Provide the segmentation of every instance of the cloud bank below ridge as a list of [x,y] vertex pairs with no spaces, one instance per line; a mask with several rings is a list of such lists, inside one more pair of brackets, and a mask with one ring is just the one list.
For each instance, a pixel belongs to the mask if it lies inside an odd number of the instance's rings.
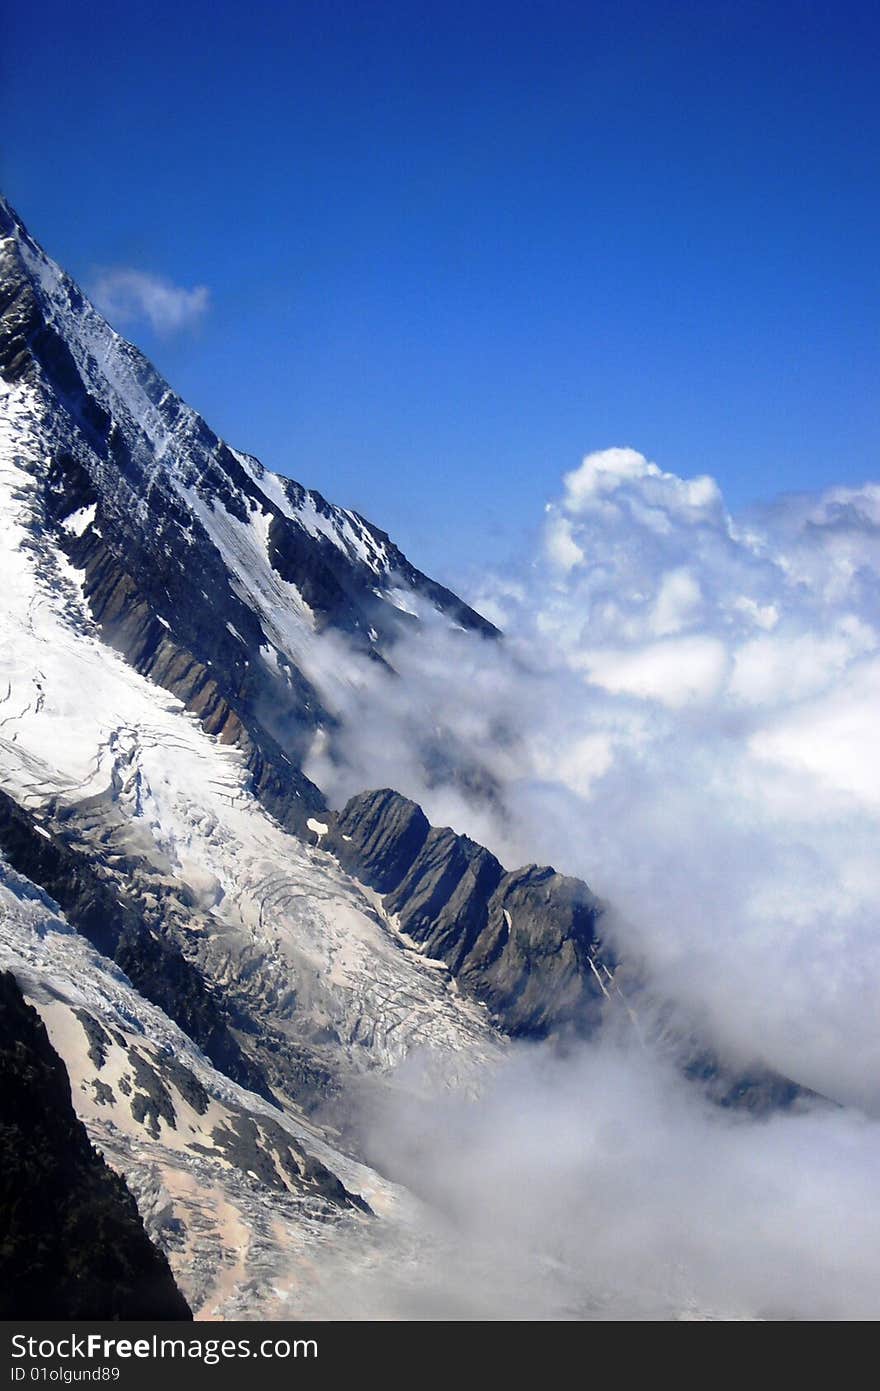
[[[875,714],[880,686],[880,488],[835,489],[819,497],[789,497],[746,519],[732,519],[713,479],[679,479],[628,448],[589,454],[547,509],[540,553],[517,572],[486,578],[482,592],[470,596],[508,635],[503,645],[475,641],[431,621],[394,655],[405,682],[389,681],[376,665],[341,659],[316,675],[332,705],[349,719],[334,762],[317,750],[308,771],[338,800],[366,786],[392,785],[423,803],[430,817],[485,840],[508,863],[541,858],[582,877],[614,906],[618,950],[645,961],[656,989],[687,1004],[715,1043],[746,1059],[758,1059],[839,1100],[880,1108],[880,942],[876,928],[880,870],[875,852],[880,821],[880,732]],[[475,753],[497,790],[494,807],[469,792],[467,768]]]
[[[549,1046],[521,1049],[486,1085],[479,1106],[464,1098],[383,1113],[372,1128],[376,1159],[430,1200],[480,1252],[470,1273],[457,1272],[459,1290],[488,1261],[498,1298],[482,1290],[472,1308],[542,1316],[609,1316],[661,1316],[688,1308],[737,1316],[878,1317],[875,1234],[880,1218],[873,1182],[880,1145],[880,856],[880,486],[782,498],[746,517],[731,517],[715,480],[678,478],[629,448],[589,454],[547,507],[538,554],[507,574],[487,576],[469,599],[506,631],[504,644],[475,640],[424,615],[424,629],[394,651],[401,682],[339,650],[316,678],[345,725],[340,745],[315,748],[309,771],[337,801],[366,786],[391,785],[420,801],[431,819],[482,839],[509,865],[539,858],[581,876],[614,907],[606,928],[619,955],[638,964],[647,986],[635,1002],[652,1041],[670,1024],[694,1030],[735,1066],[773,1068],[830,1099],[761,1121],[722,1113],[684,1086],[660,1052],[633,1039],[604,1038],[562,1058]],[[454,1282],[425,1296],[441,1311],[456,1307]]]

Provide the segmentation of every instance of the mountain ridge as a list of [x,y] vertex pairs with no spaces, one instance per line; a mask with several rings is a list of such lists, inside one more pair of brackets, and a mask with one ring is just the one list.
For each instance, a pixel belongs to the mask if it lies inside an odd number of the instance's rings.
[[357,650],[383,660],[412,617],[399,593],[410,592],[467,630],[494,637],[498,630],[446,589],[417,570],[380,529],[225,444],[170,388],[142,354],[108,327],[73,282],[46,257],[8,204],[0,200],[0,370],[11,384],[25,383],[50,402],[52,453],[43,481],[45,515],[68,559],[83,572],[83,588],[95,623],[132,665],[181,698],[212,734],[243,747],[258,795],[282,823],[301,830],[310,812],[324,807],[324,797],[298,766],[306,743],[319,724],[334,724],[302,664],[306,651],[327,627],[342,631]]

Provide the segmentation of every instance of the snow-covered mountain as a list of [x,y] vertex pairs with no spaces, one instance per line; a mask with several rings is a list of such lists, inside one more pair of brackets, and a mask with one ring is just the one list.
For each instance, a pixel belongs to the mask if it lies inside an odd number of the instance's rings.
[[102,636],[137,670],[181,698],[210,732],[243,748],[259,794],[284,824],[301,830],[306,813],[324,801],[295,766],[305,740],[330,719],[307,673],[320,664],[315,643],[328,626],[345,633],[351,644],[383,658],[402,625],[411,624],[414,599],[426,601],[466,629],[493,636],[495,629],[456,597],[414,569],[383,532],[228,446],[175,394],[137,350],[114,333],[72,282],[40,250],[8,207],[1,205],[0,226],[2,238],[3,378],[15,387],[16,429],[41,440],[43,452],[38,505],[43,526],[81,575],[81,589]]
[[336,719],[322,695],[322,673],[345,653],[393,666],[395,642],[427,612],[471,643],[500,640],[494,626],[412,566],[382,531],[225,444],[103,319],[0,201],[0,960],[38,1010],[70,1076],[75,1108],[109,1163],[125,1176],[192,1309],[204,1317],[331,1313],[335,1304],[318,1255],[344,1240],[351,1264],[393,1238],[405,1252],[419,1225],[417,1202],[362,1162],[349,1118],[363,1093],[402,1086],[396,1065],[419,1053],[452,1084],[505,1050],[507,1036],[589,1028],[614,992],[614,965],[597,937],[603,909],[583,883],[534,866],[510,873],[476,843],[428,820],[394,790],[370,791],[333,810],[301,765],[316,738],[332,749]]

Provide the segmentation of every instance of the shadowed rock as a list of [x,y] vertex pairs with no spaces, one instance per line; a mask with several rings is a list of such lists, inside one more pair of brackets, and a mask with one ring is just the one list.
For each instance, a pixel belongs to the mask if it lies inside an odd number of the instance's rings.
[[68,1078],[62,1061],[54,1051],[37,1012],[25,1002],[12,973],[0,973],[0,1289],[0,1317],[7,1319],[191,1319],[191,1311],[175,1284],[166,1259],[149,1241],[134,1200],[122,1178],[111,1170],[93,1148],[73,1109]]
[[[324,797],[299,766],[318,726],[333,730],[334,722],[291,651],[276,649],[270,635],[286,607],[304,626],[343,632],[355,649],[383,661],[399,635],[418,621],[390,597],[397,587],[410,591],[464,629],[492,638],[498,631],[455,595],[414,568],[384,532],[296,482],[269,474],[257,460],[231,449],[172,390],[141,352],[114,334],[68,277],[41,276],[42,253],[12,209],[0,197],[0,377],[32,387],[52,446],[40,475],[45,526],[81,574],[82,590],[101,637],[138,671],[180,698],[209,732],[243,750],[255,794],[285,828],[301,834],[310,815],[325,808]],[[260,536],[269,576],[280,581],[266,608],[244,586],[235,553],[216,537]],[[64,524],[85,508],[92,516],[81,529]]]

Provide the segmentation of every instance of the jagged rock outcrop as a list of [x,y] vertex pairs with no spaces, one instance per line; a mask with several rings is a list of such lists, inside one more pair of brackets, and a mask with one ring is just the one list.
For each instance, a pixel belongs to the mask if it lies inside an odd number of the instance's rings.
[[613,960],[596,933],[603,906],[582,882],[547,867],[531,865],[505,875],[489,902],[487,925],[464,958],[458,972],[459,984],[483,1000],[514,1036],[541,1037],[569,1023],[585,1033],[596,1024],[598,1008],[606,996],[605,980],[613,969]]
[[432,828],[418,805],[388,788],[353,796],[342,811],[330,818],[330,829],[321,844],[335,853],[343,867],[383,896],[384,907],[401,930],[428,954],[447,963],[461,987],[485,1003],[507,1032],[515,1036],[542,1037],[568,1025],[586,1032],[593,1026],[614,966],[597,933],[603,906],[583,882],[534,865],[508,873],[488,850],[448,828]]
[[423,946],[427,954],[445,960],[455,974],[459,973],[487,924],[489,903],[505,872],[496,858],[474,841],[447,828],[431,827],[415,859],[387,896],[385,906],[398,920],[402,929]]
[[177,1288],[165,1256],[151,1244],[126,1183],[97,1155],[73,1109],[69,1081],[63,1064],[52,1048],[38,1013],[26,1003],[11,972],[0,972],[0,1317],[7,1319],[191,1319],[190,1309]]

